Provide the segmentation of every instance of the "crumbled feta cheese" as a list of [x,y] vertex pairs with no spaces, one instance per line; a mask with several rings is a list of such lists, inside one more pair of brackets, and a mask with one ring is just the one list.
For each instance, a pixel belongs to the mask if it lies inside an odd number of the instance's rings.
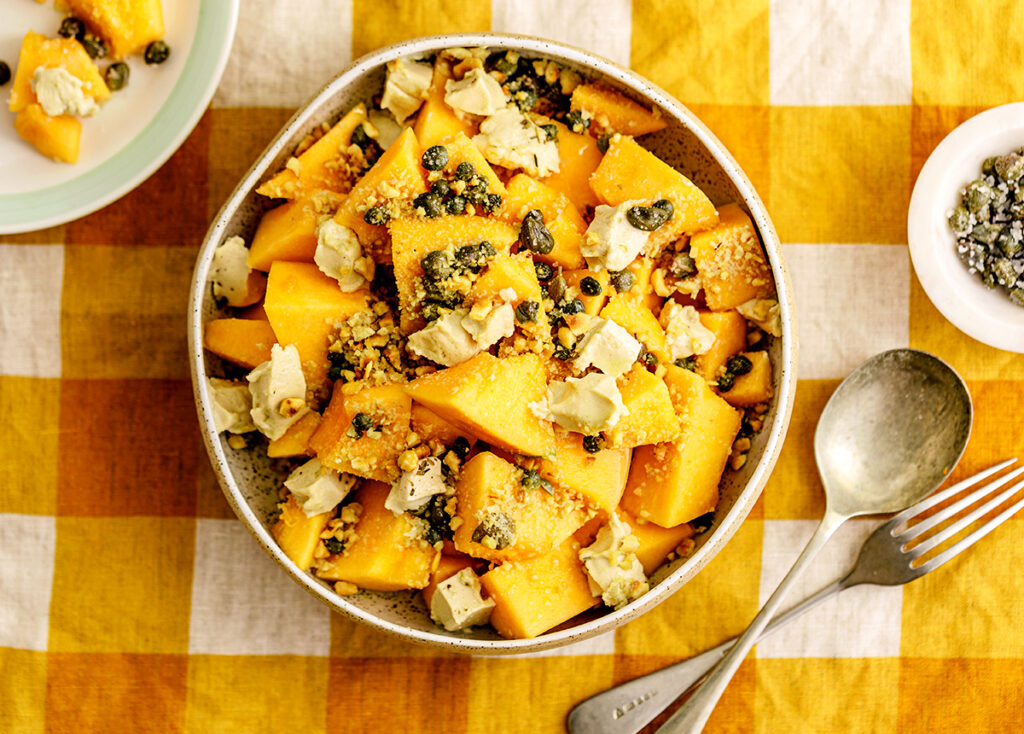
[[737,311],[746,318],[754,323],[765,332],[776,337],[781,337],[781,316],[779,303],[777,299],[752,299],[737,306]]
[[514,169],[522,169],[530,175],[542,178],[559,171],[560,162],[557,144],[548,138],[546,132],[528,118],[513,104],[496,112],[481,123],[480,134],[474,137],[473,142],[481,149],[488,162]]
[[492,308],[482,316],[478,318],[470,311],[461,323],[463,329],[467,331],[481,350],[488,348],[502,339],[512,335],[515,329],[514,308],[507,302]]
[[[253,404],[250,414],[257,428],[271,440],[280,438],[289,427],[310,410],[305,404],[306,384],[298,351],[294,345],[281,346],[274,344],[271,351],[271,359],[257,366],[247,377]],[[286,401],[300,401],[304,406],[296,410],[282,411],[282,404]]]
[[82,116],[91,116],[98,111],[99,107],[93,98],[83,92],[84,82],[69,72],[62,66],[51,68],[40,66],[35,69],[31,82],[31,88],[44,112],[51,117],[67,114]]
[[544,400],[529,404],[531,411],[543,419],[551,420],[567,430],[589,435],[612,429],[628,412],[623,402],[614,377],[604,374],[592,373],[580,378],[568,378],[564,381],[557,381],[550,383]]
[[643,204],[638,201],[627,201],[614,207],[599,204],[595,210],[595,216],[588,228],[581,246],[581,250],[590,267],[598,270],[602,268],[614,271],[625,269],[643,251],[648,241],[649,233],[634,227],[629,223],[626,214],[630,207]]
[[660,314],[659,320],[664,329],[671,355],[673,360],[706,353],[712,348],[715,340],[715,334],[700,322],[698,311],[692,306],[683,306],[672,300],[667,300]]
[[317,228],[318,243],[314,255],[314,261],[322,273],[337,280],[342,291],[351,292],[363,287],[372,280],[375,268],[372,259],[365,257],[355,232],[349,228],[336,222],[332,219],[325,219]]
[[292,492],[304,513],[309,517],[333,510],[348,494],[359,480],[354,476],[324,467],[319,458],[313,458],[294,470],[283,484]]
[[508,100],[498,81],[480,68],[473,68],[459,81],[450,79],[446,81],[444,102],[453,108],[473,115],[490,116],[507,106]]
[[217,378],[207,378],[207,382],[215,427],[218,433],[226,431],[235,434],[245,433],[256,429],[250,414],[252,403],[250,391],[247,384]]
[[589,324],[589,328],[578,347],[578,355],[574,361],[574,367],[581,372],[593,364],[605,374],[615,377],[628,370],[640,355],[641,345],[629,332],[613,321],[595,317]]
[[369,136],[375,139],[382,150],[386,150],[401,134],[404,128],[396,122],[390,115],[378,110],[370,110],[368,114],[368,125],[364,126]]
[[480,581],[472,569],[467,567],[461,570],[438,585],[431,599],[430,614],[434,621],[449,631],[458,631],[474,625],[488,624],[495,602],[491,599],[483,599]]
[[410,335],[407,344],[409,351],[446,366],[452,366],[462,362],[514,333],[514,309],[507,302],[480,313],[473,313],[466,309],[457,309],[437,319],[423,329]]
[[251,272],[247,262],[249,252],[242,237],[232,236],[214,251],[210,272],[210,278],[213,284],[213,293],[215,297],[225,299],[230,306],[237,307],[251,305],[249,289],[249,279]]
[[385,508],[398,515],[408,511],[420,510],[427,502],[431,496],[444,493],[446,490],[441,459],[431,456],[421,460],[413,471],[403,472],[399,479],[392,484],[391,490],[385,502]]
[[612,513],[610,521],[600,529],[593,544],[581,550],[579,555],[588,576],[591,592],[602,596],[604,603],[617,609],[644,594],[649,588],[642,564],[635,553],[639,548],[639,540],[632,534],[630,526]]
[[387,63],[387,74],[384,91],[381,101],[381,107],[392,112],[396,121],[400,124],[417,111],[422,102],[426,98],[433,74],[433,67],[429,64],[398,58]]

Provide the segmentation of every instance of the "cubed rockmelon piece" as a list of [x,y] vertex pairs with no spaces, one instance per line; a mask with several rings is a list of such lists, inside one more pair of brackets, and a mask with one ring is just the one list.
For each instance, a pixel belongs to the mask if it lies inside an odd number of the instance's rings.
[[700,375],[670,364],[666,366],[665,380],[681,423],[679,437],[674,442],[641,446],[635,450],[626,489],[622,502],[623,507],[634,515],[667,528],[689,521],[714,509],[718,502],[720,481],[741,421],[739,413],[711,390]]
[[387,225],[373,225],[366,222],[363,216],[371,206],[394,206],[393,202],[405,202],[398,208],[411,206],[411,199],[426,191],[423,169],[420,164],[421,150],[412,128],[406,128],[399,137],[355,185],[335,215],[335,221],[352,229],[363,246],[377,262],[391,263],[391,240]]
[[537,417],[529,406],[543,397],[547,391],[546,373],[540,357],[532,353],[501,358],[496,358],[485,351],[462,363],[415,379],[407,384],[406,391],[411,397],[460,429],[501,448],[531,456],[545,456],[555,449],[551,423]]
[[588,578],[578,557],[580,546],[574,539],[570,538],[545,555],[528,560],[503,564],[481,576],[481,582],[489,597],[495,601],[490,623],[503,637],[515,639],[535,637],[597,605],[600,600],[591,593]]
[[95,64],[78,41],[72,38],[59,38],[49,39],[30,30],[23,39],[9,99],[9,110],[18,112],[38,101],[30,85],[37,67],[54,68],[61,67],[83,82],[82,92],[98,102],[108,99],[111,93]]
[[320,414],[314,411],[310,411],[289,427],[283,435],[268,442],[267,455],[272,458],[284,458],[312,455],[309,445],[310,438],[318,426],[321,418]]
[[628,412],[616,425],[605,434],[611,447],[630,448],[641,445],[671,441],[678,435],[680,427],[668,389],[663,380],[638,364],[634,364],[630,371],[618,377],[616,381]]
[[[459,132],[443,143],[449,155],[448,163],[443,170],[449,179],[454,178],[458,165],[464,162],[471,163],[478,177],[487,183],[488,192],[500,195],[504,201],[507,195],[506,187],[478,148],[466,134]],[[482,213],[478,207],[478,213]]]
[[719,223],[714,227],[694,234],[690,240],[690,253],[698,271],[708,307],[713,310],[731,309],[751,299],[771,297],[775,291],[771,271],[766,259],[755,227],[745,212],[735,203],[722,206],[719,210]]
[[286,502],[281,505],[281,515],[272,528],[272,534],[288,558],[304,571],[310,569],[314,564],[314,553],[323,531],[334,514],[334,510],[307,517],[294,496],[289,494]]
[[600,127],[606,131],[636,136],[660,130],[668,126],[660,110],[648,108],[625,95],[602,84],[579,84],[572,92],[570,103],[571,109],[587,112]]
[[[257,193],[272,198],[292,199],[321,190],[327,190],[342,194],[348,193],[361,170],[352,170],[350,153],[346,152],[351,143],[352,134],[357,127],[365,122],[367,118],[365,105],[361,103],[354,107],[308,148],[296,157],[297,165],[284,168],[258,187]],[[363,160],[357,156],[357,161]]]
[[518,236],[518,231],[506,223],[492,217],[461,215],[429,219],[415,218],[393,221],[390,225],[395,282],[398,291],[401,317],[401,329],[406,333],[418,330],[426,323],[420,314],[419,301],[416,295],[421,288],[420,281],[424,273],[420,263],[423,257],[430,252],[450,246],[455,249],[468,245],[476,245],[484,241],[490,242],[499,255],[507,254]]
[[427,98],[418,112],[413,129],[420,144],[425,149],[431,146],[444,143],[460,133],[470,138],[477,133],[476,126],[469,121],[461,119],[444,101],[446,82],[452,78],[449,62],[439,56],[435,63],[433,75]]
[[573,133],[568,127],[558,121],[552,121],[558,130],[559,171],[543,179],[543,183],[567,196],[580,211],[596,206],[600,201],[589,186],[589,178],[597,168],[603,156],[598,147],[595,138],[589,135]]
[[620,510],[619,517],[629,524],[633,535],[637,538],[639,545],[636,554],[644,569],[645,574],[649,575],[665,561],[668,555],[674,551],[685,541],[693,537],[696,533],[693,525],[689,523],[683,523],[670,528],[664,528],[655,523],[637,519],[632,516],[627,512]]
[[566,195],[520,172],[514,176],[507,184],[508,194],[503,212],[507,221],[518,227],[527,212],[536,208],[542,213],[545,225],[554,239],[554,246],[550,253],[535,255],[535,259],[572,270],[587,266],[580,249],[587,226],[578,209]]
[[[597,271],[587,269],[567,270],[562,273],[567,286],[574,287],[580,290],[579,297],[583,304],[585,313],[595,317],[600,313],[607,301],[610,289],[608,271],[604,269]],[[580,288],[580,282],[588,277],[597,281],[600,287],[600,292],[596,295],[589,295]]]
[[315,390],[325,383],[329,366],[327,355],[330,337],[336,329],[335,325],[368,308],[368,292],[364,290],[347,293],[340,290],[337,281],[323,274],[315,264],[277,261],[270,268],[264,307],[278,342],[283,345],[294,344],[299,352],[308,388]]
[[240,309],[236,311],[237,317],[243,319],[264,321],[269,323],[269,319],[266,314],[263,301],[262,300],[257,303]]
[[205,349],[233,363],[251,370],[271,358],[271,348],[277,341],[274,330],[268,322],[248,319],[226,318],[212,320],[203,325],[203,345]]
[[772,396],[772,367],[769,355],[765,350],[756,352],[741,352],[740,354],[750,360],[752,365],[751,371],[743,375],[736,377],[732,388],[727,391],[718,393],[733,406],[745,407],[768,401]]
[[676,239],[682,234],[696,232],[718,224],[718,215],[711,200],[690,180],[627,136],[619,135],[612,138],[607,152],[589,180],[591,187],[602,203],[614,206],[630,200],[638,200],[649,204],[660,199],[668,199],[674,206],[673,218],[651,234],[648,247],[657,248]]
[[33,103],[20,110],[16,115],[14,126],[19,137],[30,143],[43,155],[54,160],[67,163],[76,163],[79,155],[82,126],[80,119],[72,115],[47,116],[39,104]]
[[318,213],[309,199],[296,199],[269,210],[263,215],[253,237],[249,252],[247,263],[250,268],[263,271],[269,271],[272,263],[278,260],[313,263],[318,240],[316,232]]
[[496,255],[474,283],[469,296],[470,301],[489,299],[495,302],[502,300],[501,292],[507,289],[514,291],[515,295],[509,302],[515,306],[525,300],[533,300],[539,303],[543,300],[540,286],[531,255],[525,252],[512,255],[501,253]]
[[472,443],[474,439],[468,432],[461,430],[421,404],[414,402],[411,407],[411,430],[416,433],[423,444],[433,440],[450,447],[457,438],[461,437]]
[[747,322],[743,316],[735,310],[717,312],[711,311],[700,311],[699,316],[701,323],[715,335],[715,339],[709,351],[697,357],[697,370],[705,380],[716,383],[720,371],[730,356],[738,353],[746,347]]
[[[541,487],[529,489],[523,485],[524,471],[520,468],[488,451],[475,456],[462,466],[456,486],[457,513],[460,523],[454,534],[455,547],[460,551],[476,557],[498,562],[519,560],[544,554],[558,545],[582,525],[588,518],[581,501],[555,487],[550,494]],[[473,540],[474,534],[480,526],[487,527],[489,523],[495,523],[511,533],[509,544],[495,547]]]
[[601,311],[600,317],[614,321],[628,331],[662,362],[667,362],[671,359],[664,330],[656,317],[643,303],[640,296],[631,291],[609,297],[608,302]]
[[82,20],[98,35],[108,42],[109,57],[115,60],[122,59],[131,54],[142,51],[149,43],[164,38],[164,27],[161,0],[63,0],[63,4],[72,15]]
[[476,570],[481,562],[465,554],[451,555],[442,553],[437,566],[430,574],[430,580],[427,586],[423,588],[422,593],[424,601],[429,610],[434,592],[441,583],[465,568],[472,568]]
[[352,500],[363,508],[354,529],[355,538],[347,544],[342,553],[331,555],[316,567],[316,576],[333,581],[346,581],[364,589],[383,591],[425,588],[430,581],[431,572],[439,561],[439,553],[435,548],[417,536],[413,522],[407,514],[396,515],[383,506],[391,488],[382,482],[367,481],[359,488]]
[[[344,383],[336,382],[331,400],[319,424],[309,440],[309,446],[325,466],[367,478],[383,481],[394,481],[401,475],[396,459],[406,449],[406,439],[410,430],[411,402],[400,383],[365,387],[360,383]],[[361,435],[353,429],[353,420],[358,413],[368,415],[373,429]]]

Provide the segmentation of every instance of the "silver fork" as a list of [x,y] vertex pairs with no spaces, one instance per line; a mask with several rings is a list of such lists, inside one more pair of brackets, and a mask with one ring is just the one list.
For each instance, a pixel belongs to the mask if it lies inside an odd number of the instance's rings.
[[[893,517],[877,528],[864,543],[854,566],[846,575],[777,617],[768,625],[759,639],[763,638],[840,591],[861,584],[896,586],[907,583],[936,569],[975,543],[1024,507],[1024,497],[934,556],[917,565],[916,561],[1003,504],[1024,487],[1024,481],[1018,482],[914,545],[915,540],[1006,485],[1024,472],[1024,467],[1018,467],[911,526],[909,522],[928,510],[1014,464],[1018,459],[1010,458],[931,496]],[[698,655],[595,695],[576,705],[567,717],[570,734],[635,734],[681,696],[697,687],[733,644],[734,638]]]

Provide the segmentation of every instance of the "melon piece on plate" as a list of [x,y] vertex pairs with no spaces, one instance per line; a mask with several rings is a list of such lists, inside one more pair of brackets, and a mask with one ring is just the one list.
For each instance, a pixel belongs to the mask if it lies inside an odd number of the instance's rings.
[[617,294],[610,298],[600,314],[602,318],[611,320],[628,331],[662,362],[670,362],[671,358],[664,330],[656,317],[643,303],[639,296],[631,291]]
[[508,194],[502,211],[506,220],[517,226],[529,210],[538,209],[542,214],[545,225],[554,239],[554,246],[550,253],[534,255],[536,259],[571,270],[585,267],[586,263],[581,252],[581,246],[587,226],[578,209],[567,195],[522,173],[516,175],[508,182],[507,189]]
[[205,349],[233,363],[251,370],[271,358],[271,348],[277,342],[275,332],[267,321],[248,319],[225,318],[208,321],[203,328],[203,345]]
[[[563,277],[567,286],[576,287],[580,292],[579,297],[584,306],[584,312],[592,316],[597,316],[605,305],[609,295],[609,278],[608,271],[604,269],[598,271],[585,269],[563,271]],[[597,281],[601,291],[596,295],[589,295],[580,288],[581,281],[588,277]]]
[[636,136],[660,130],[668,126],[666,121],[659,111],[650,109],[617,91],[600,83],[596,84],[580,84],[572,92],[570,104],[571,109],[586,111],[603,130]]
[[475,125],[461,118],[444,102],[446,82],[452,78],[449,62],[439,56],[435,63],[433,75],[427,98],[420,108],[413,128],[420,145],[425,149],[434,145],[445,143],[460,133],[471,138],[476,132]]
[[291,425],[281,437],[271,440],[268,444],[267,455],[272,458],[286,458],[312,455],[309,445],[310,438],[315,431],[321,419],[320,414],[314,411],[310,411],[297,421]]
[[674,439],[679,432],[679,423],[668,389],[663,380],[638,364],[634,364],[630,371],[617,378],[617,382],[624,404],[629,412],[612,428],[606,433],[610,446],[617,448],[630,448],[645,444],[663,443]]
[[99,72],[98,68],[77,40],[62,38],[48,39],[43,35],[29,31],[23,39],[9,100],[9,110],[17,112],[38,101],[30,83],[38,67],[53,68],[62,67],[69,73],[83,82],[82,91],[99,103],[109,98],[111,93]]
[[664,528],[654,523],[636,519],[627,512],[620,510],[618,516],[630,525],[632,533],[637,539],[639,543],[639,547],[635,553],[643,566],[645,574],[649,575],[665,561],[668,555],[674,551],[685,541],[693,537],[696,533],[694,526],[688,522],[669,528]]
[[60,162],[74,163],[78,160],[82,127],[81,121],[73,115],[47,116],[39,104],[33,103],[20,110],[16,115],[14,126],[19,137],[32,144],[42,155]]
[[474,439],[468,432],[461,430],[421,404],[413,402],[411,409],[410,426],[412,431],[416,433],[423,444],[433,440],[450,447],[457,439],[461,437],[472,443]]
[[747,322],[743,316],[735,310],[718,312],[710,311],[699,311],[699,318],[702,324],[716,336],[710,350],[696,357],[697,372],[708,382],[717,382],[720,370],[731,356],[738,353],[746,347]]
[[595,138],[586,134],[576,134],[560,122],[552,121],[558,130],[559,171],[543,179],[543,183],[567,196],[580,211],[601,203],[589,186],[589,178],[597,168],[603,156],[598,147]]
[[272,263],[278,260],[313,263],[318,240],[316,232],[318,213],[312,202],[307,199],[296,199],[269,210],[263,215],[252,240],[247,261],[248,267],[262,271],[269,271]]
[[84,21],[92,31],[103,38],[109,45],[111,59],[117,60],[143,50],[150,43],[164,37],[164,31],[161,0],[62,0],[70,14]]
[[469,298],[470,302],[480,299],[502,300],[502,292],[508,290],[514,291],[514,296],[508,301],[514,306],[525,300],[531,300],[541,303],[543,299],[532,258],[529,253],[518,253],[514,255],[500,253],[493,257],[486,269],[482,272],[472,287]]
[[326,528],[329,521],[334,514],[333,510],[308,517],[301,508],[293,495],[289,495],[286,503],[282,504],[280,517],[272,528],[272,534],[288,558],[304,571],[313,566],[315,549],[320,540],[320,535]]
[[775,292],[772,275],[755,228],[746,213],[735,204],[729,204],[719,208],[719,223],[710,229],[694,234],[690,241],[690,253],[698,271],[708,307],[713,310],[731,309],[751,299],[771,297]]
[[772,376],[772,367],[769,355],[765,350],[756,352],[740,352],[741,356],[745,357],[751,362],[752,368],[750,372],[736,377],[730,390],[718,393],[731,405],[741,407],[749,406],[768,401],[773,395]]

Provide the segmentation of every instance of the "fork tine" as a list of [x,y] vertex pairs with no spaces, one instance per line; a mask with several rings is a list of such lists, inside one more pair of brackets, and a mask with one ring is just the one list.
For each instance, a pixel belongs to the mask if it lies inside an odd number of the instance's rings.
[[[931,516],[895,535],[906,542],[914,539],[973,504],[981,497],[1008,483],[1017,477],[1024,473],[1024,466],[1010,472],[991,483],[974,491]],[[956,488],[951,486],[950,490]]]
[[[1015,494],[1024,487],[1024,480],[1007,489],[944,528],[906,553],[914,558],[919,557],[955,535],[979,518],[996,508]],[[979,495],[983,494],[983,489],[970,496],[977,501]]]
[[[919,566],[918,570],[923,573],[927,573],[939,567],[985,536],[1012,516],[1024,508],[1024,497],[997,516],[934,557]],[[1024,486],[1022,482],[1020,486]]]
[[981,481],[1016,462],[1017,458],[1013,457],[986,469],[953,485],[942,491],[932,495],[898,514],[891,519],[892,526],[896,527],[923,512]]

